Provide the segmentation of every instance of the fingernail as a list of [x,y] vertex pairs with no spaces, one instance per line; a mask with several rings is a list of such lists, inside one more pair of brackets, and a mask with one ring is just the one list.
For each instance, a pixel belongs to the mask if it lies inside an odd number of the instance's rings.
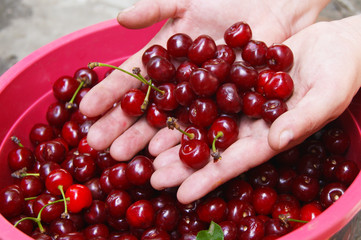
[[133,5],[129,7],[122,10],[120,13],[123,13],[128,12],[134,9],[136,7]]
[[279,143],[279,148],[281,149],[287,146],[287,145],[293,138],[293,132],[290,130],[285,130],[280,134]]

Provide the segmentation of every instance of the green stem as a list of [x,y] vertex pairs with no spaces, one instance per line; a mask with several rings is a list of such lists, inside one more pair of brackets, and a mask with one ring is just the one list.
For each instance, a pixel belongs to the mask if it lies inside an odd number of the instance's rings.
[[183,134],[187,136],[190,140],[194,139],[194,133],[190,133],[186,132],[180,128],[180,125],[178,124],[176,119],[172,117],[168,117],[167,120],[167,126],[168,128],[173,130],[174,129],[178,130],[179,131]]
[[310,221],[301,220],[297,219],[287,218],[287,221],[295,222],[302,223],[307,223]]
[[64,203],[64,211],[62,215],[62,218],[67,218],[69,216],[67,206],[67,200],[64,193],[63,186],[61,185],[59,185],[58,188],[61,193],[63,199],[62,199]]
[[[148,86],[147,92],[144,100],[142,105],[141,106],[141,110],[144,112],[147,108],[149,103],[149,99],[151,90],[151,88],[152,87]],[[151,80],[149,81],[150,83],[151,85]]]
[[85,80],[81,80],[81,81],[78,87],[74,93],[70,101],[66,103],[66,108],[70,109],[71,107],[72,109],[73,105],[74,101],[80,90],[84,85],[85,84]]
[[24,147],[21,142],[19,138],[15,136],[13,136],[12,135],[11,140],[15,143],[20,147]]
[[221,159],[220,153],[219,152],[215,145],[217,140],[218,139],[224,136],[223,132],[221,131],[219,131],[213,140],[212,145],[212,152],[211,154],[214,160],[214,162],[216,162]]

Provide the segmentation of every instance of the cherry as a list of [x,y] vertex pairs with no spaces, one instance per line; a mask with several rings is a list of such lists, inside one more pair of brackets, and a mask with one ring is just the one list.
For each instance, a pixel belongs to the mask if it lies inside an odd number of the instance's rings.
[[22,144],[9,151],[7,158],[7,162],[9,167],[12,171],[16,171],[25,168],[29,170],[34,166],[35,160],[34,154],[30,148],[24,147]]
[[176,70],[176,74],[175,77],[178,83],[185,82],[189,81],[190,76],[193,71],[199,67],[195,64],[189,61],[184,61],[178,66]]
[[48,141],[54,138],[54,133],[52,128],[47,124],[41,123],[37,123],[31,128],[29,136],[30,140],[35,146],[43,142]]
[[61,235],[57,237],[57,240],[86,240],[86,238],[82,232],[72,232],[70,233],[66,233]]
[[77,147],[81,138],[80,134],[80,130],[79,123],[78,125],[75,121],[71,121],[71,120],[64,123],[64,124],[61,131],[61,135],[62,137],[67,143],[70,147]]
[[220,222],[219,225],[222,229],[223,234],[224,236],[224,240],[235,240],[237,239],[238,231],[237,226],[234,222],[230,221],[222,221],[224,222]]
[[294,59],[292,51],[289,47],[283,44],[273,44],[273,45],[269,47],[266,54],[267,62],[268,67],[273,70],[278,71],[289,71],[293,64],[293,59]]
[[336,182],[334,182],[326,185],[321,191],[320,196],[320,200],[323,207],[326,208],[333,204],[336,201],[343,195],[346,190],[346,186],[344,184]]
[[235,222],[238,226],[242,219],[248,216],[255,216],[256,214],[254,206],[249,202],[237,199],[233,199],[227,202],[228,212],[227,220],[228,220]]
[[225,186],[224,193],[227,200],[229,201],[233,199],[237,199],[249,202],[253,201],[252,200],[253,187],[246,181],[239,178],[234,178],[225,184]]
[[107,220],[107,224],[112,228],[110,229],[116,230],[114,231],[124,232],[128,230],[129,230],[129,225],[126,220],[125,217],[121,218],[115,218],[110,216]]
[[73,175],[75,179],[76,180],[81,183],[83,183],[89,180],[94,177],[97,172],[96,165],[94,160],[91,156],[83,154],[80,154],[74,158],[73,161],[74,169],[74,173]]
[[16,229],[17,228],[23,232],[28,235],[31,235],[34,229],[34,221],[30,220],[32,219],[27,219],[23,220],[21,219],[28,217],[25,215],[19,215],[15,217],[10,219],[9,222],[14,225],[19,221],[20,222],[16,225]]
[[342,155],[331,155],[326,158],[325,159],[322,164],[322,176],[324,177],[326,181],[331,182],[335,181],[337,180],[335,174],[335,169],[337,165],[346,160]]
[[191,105],[189,111],[189,121],[193,124],[200,127],[207,127],[211,125],[213,121],[217,118],[218,112],[216,104],[212,99],[206,98],[199,98],[194,101]]
[[146,94],[142,91],[138,89],[130,89],[122,96],[121,101],[121,106],[123,111],[130,116],[132,116],[136,117],[141,116],[144,112],[143,108],[142,110],[142,105],[144,101]]
[[279,178],[278,183],[276,187],[277,192],[280,193],[288,193],[292,192],[292,188],[293,180],[297,174],[292,168],[288,168],[284,167],[284,168],[279,169],[278,174],[279,172]]
[[[182,144],[186,142],[194,139],[203,141],[207,142],[207,131],[203,128],[192,125],[190,125],[183,131],[188,134],[183,134],[182,137],[181,142]],[[191,135],[191,139],[190,137]]]
[[[299,219],[300,217],[300,209],[297,201],[297,203],[291,202],[293,201],[279,199],[274,205],[271,214],[274,219],[285,217],[285,220],[290,219]],[[293,226],[297,224],[295,222],[291,222],[289,223]]]
[[234,83],[240,91],[248,91],[255,87],[257,83],[257,81],[258,73],[256,69],[247,63],[242,61],[238,61],[233,63],[230,70],[230,81]]
[[73,213],[78,213],[84,209],[89,207],[92,203],[92,194],[90,190],[85,186],[80,184],[73,184],[66,189],[65,196],[68,200],[69,198],[67,206],[69,211]]
[[73,180],[72,176],[69,172],[65,170],[60,168],[61,169],[56,169],[49,173],[45,180],[45,184],[46,188],[51,194],[56,195],[60,195],[64,192],[73,184]]
[[272,75],[272,77],[263,85],[263,89],[265,97],[269,99],[274,98],[280,99],[282,100],[286,100],[292,95],[294,87],[294,85],[293,81],[291,77],[288,73],[284,72],[277,72]]
[[139,155],[133,158],[127,165],[125,172],[126,177],[129,182],[134,185],[143,185],[147,183],[149,183],[151,175],[153,174],[154,170],[153,164],[151,160],[145,156]]
[[236,58],[236,57],[235,53],[232,48],[225,44],[219,44],[221,45],[217,45],[215,56],[215,58],[217,58],[225,60],[228,64],[232,65]]
[[250,40],[244,47],[242,50],[242,59],[249,63],[253,66],[257,68],[257,67],[261,67],[265,66],[267,62],[266,55],[268,48],[266,44],[262,41]]
[[74,93],[78,87],[79,86],[79,82],[74,78],[70,76],[62,76],[59,78],[53,83],[52,88],[54,96],[60,101],[65,102],[69,101],[72,97]]
[[[178,224],[180,218],[179,211],[175,205],[173,204],[168,204],[160,209],[157,213],[155,219],[155,225],[158,229],[162,229],[168,232],[175,230]],[[154,202],[153,205],[154,207]]]
[[262,109],[263,105],[266,101],[266,98],[262,95],[256,92],[248,91],[245,93],[244,94],[242,100],[243,105],[243,109],[242,110],[244,114],[250,117],[255,118],[261,118],[262,113]]
[[312,177],[316,178],[320,178],[323,165],[321,159],[309,154],[305,154],[299,159],[296,166],[297,172],[299,174],[305,174]]
[[263,104],[262,109],[261,115],[264,120],[268,123],[270,124],[277,119],[277,118],[288,110],[287,104],[283,101],[278,99],[270,99],[272,100],[268,100]]
[[196,95],[203,97],[209,97],[213,95],[216,92],[219,85],[219,81],[218,78],[209,71],[207,69],[201,68],[197,68],[199,69],[194,70],[191,75],[189,81],[191,89],[193,90]]
[[310,203],[309,204],[305,204],[305,205],[301,207],[300,212],[300,220],[306,221],[310,221],[314,219],[323,212],[317,207],[314,204]]
[[195,139],[182,144],[179,150],[179,156],[182,162],[186,164],[188,166],[195,169],[199,169],[203,167],[209,162],[210,154],[210,150],[207,143],[203,141]]
[[46,118],[49,124],[50,125],[59,128],[67,121],[71,119],[70,118],[71,115],[69,111],[65,106],[64,103],[59,102],[55,102],[51,104],[50,104],[47,110],[46,114]]
[[273,188],[267,187],[259,187],[254,190],[252,196],[252,204],[254,207],[257,214],[266,215],[270,214],[275,203],[277,199],[277,193]]
[[92,199],[97,200],[106,200],[104,199],[108,196],[106,194],[101,187],[99,178],[93,178],[84,183],[84,187],[85,186],[90,190],[92,197]]
[[192,233],[196,234],[200,231],[206,229],[207,225],[197,217],[199,216],[194,212],[191,213],[185,214],[181,216],[177,229],[180,234],[192,234]]
[[69,219],[67,219],[59,218],[50,223],[49,229],[52,233],[54,235],[60,235],[73,232],[76,232],[76,228],[73,222]]
[[130,193],[130,194],[134,202],[135,201],[145,199],[149,200],[149,199],[153,198],[156,194],[156,192],[154,188],[153,189],[149,182],[145,184],[141,185],[135,185],[127,191]]
[[51,161],[47,162],[45,162],[41,164],[41,166],[39,170],[39,175],[41,180],[44,181],[51,172],[56,169],[60,169],[61,167],[58,163]]
[[194,40],[191,46],[189,47],[188,52],[188,59],[192,62],[200,66],[206,61],[210,59],[215,57],[216,47],[215,41],[209,36],[207,35],[201,35],[194,39]]
[[202,67],[210,72],[215,76],[216,76],[220,83],[221,82],[222,83],[226,81],[228,77],[230,72],[231,64],[230,64],[223,59],[221,58],[214,58],[209,60],[208,60],[202,64]]
[[216,96],[216,101],[217,105],[221,112],[229,114],[234,114],[238,113],[242,110],[243,104],[243,100],[241,96],[239,94],[236,85],[233,83],[224,83],[217,89]]
[[75,79],[79,81],[84,81],[84,83],[83,87],[91,87],[95,85],[98,81],[99,80],[98,77],[97,73],[93,70],[89,68],[85,67],[82,67],[75,71],[74,76]]
[[144,229],[149,227],[153,224],[154,220],[154,215],[155,213],[151,202],[147,200],[138,200],[129,206],[129,207],[126,211],[126,218],[130,226],[134,227],[135,228],[140,228]]
[[328,154],[326,149],[324,145],[321,140],[315,139],[307,139],[301,144],[301,148],[304,153],[310,155],[314,156],[320,159],[324,159],[327,155]]
[[86,227],[83,232],[87,240],[88,239],[108,239],[109,235],[109,228],[105,224],[99,223],[98,224],[94,224]]
[[227,214],[227,203],[222,198],[218,197],[213,197],[215,198],[210,198],[205,200],[200,204],[198,206],[196,210],[197,213],[200,220],[209,223],[213,221],[217,223],[226,220]]
[[277,185],[279,177],[279,175],[276,168],[271,163],[267,162],[262,164],[255,167],[249,171],[248,170],[247,176],[250,184],[255,188],[263,186],[267,186],[273,188]]
[[151,240],[155,239],[164,240],[170,240],[170,235],[165,231],[161,229],[159,229],[155,227],[152,227],[144,231],[141,237],[142,240]]
[[269,70],[271,69],[267,69],[260,71],[257,77],[255,89],[255,91],[263,95],[264,95],[264,88],[265,86],[270,80],[276,72],[277,71]]
[[113,159],[109,152],[110,151],[105,150],[103,151],[98,151],[95,160],[96,166],[100,168],[101,172],[102,171],[118,163],[117,161]]
[[241,48],[245,46],[250,40],[252,36],[252,32],[250,27],[247,23],[243,22],[238,22],[233,24],[228,28],[227,28],[224,34],[224,39],[227,45],[233,48]]
[[291,227],[290,226],[285,224],[283,221],[278,218],[272,218],[268,220],[267,220],[264,225],[265,229],[265,236],[270,235],[279,237],[284,235],[291,231]]
[[149,61],[152,57],[159,56],[167,59],[170,60],[170,56],[167,50],[163,47],[157,44],[150,46],[149,48],[145,50],[142,56],[142,62],[145,67]]
[[[35,215],[38,215],[41,209],[43,209],[41,213],[41,221],[46,222],[44,223],[49,223],[56,219],[60,217],[64,211],[64,205],[62,201],[54,202],[57,200],[59,200],[59,198],[51,194],[45,193],[43,193],[37,197],[34,202],[34,211]],[[47,205],[46,207],[44,206]]]
[[300,150],[299,146],[294,146],[289,149],[282,152],[278,154],[274,157],[276,164],[286,166],[291,166],[296,163],[296,162],[299,158],[301,154],[301,150]]
[[354,180],[357,176],[359,172],[359,169],[357,165],[354,161],[350,160],[346,160],[342,162],[338,164],[337,164],[334,171],[336,179],[341,183],[342,183],[346,185],[350,185]]
[[109,211],[109,214],[113,217],[117,218],[121,218],[124,217],[127,209],[132,203],[131,197],[129,193],[123,190],[113,189],[108,195],[106,199],[106,203],[108,207]]
[[317,195],[320,189],[320,187],[317,179],[306,175],[299,175],[294,178],[292,188],[292,193],[301,201],[308,202],[314,200],[314,199]]
[[127,164],[125,163],[117,163],[110,168],[109,175],[109,180],[112,186],[117,189],[122,189],[126,190],[130,188],[131,187],[131,183],[129,181],[126,176],[126,172]]
[[192,102],[196,99],[196,95],[193,90],[191,86],[190,82],[185,81],[177,84],[176,88],[174,91],[175,98],[178,103],[183,106],[190,106]]
[[33,176],[26,176],[22,178],[19,185],[22,191],[23,191],[24,197],[36,197],[36,196],[41,194],[44,189],[44,185],[42,181],[39,177]]
[[165,83],[171,81],[175,76],[175,74],[176,70],[173,64],[167,59],[163,57],[157,56],[150,58],[146,66],[146,68],[149,78],[160,84]]
[[[214,140],[215,147],[218,149],[223,150],[225,149],[235,142],[238,138],[239,129],[237,123],[235,119],[227,116],[221,116],[214,120],[214,121],[210,127],[207,134],[207,138],[210,143],[211,144]],[[220,132],[221,134],[222,132],[221,136],[217,138],[217,134],[218,136]]]
[[83,215],[86,222],[86,223],[90,224],[105,223],[107,219],[109,214],[109,210],[107,205],[104,201],[98,200],[93,200],[90,206],[86,209],[85,210]]
[[35,149],[35,155],[37,160],[41,163],[47,162],[50,161],[54,162],[59,163],[59,164],[63,162],[66,156],[67,151],[68,151],[67,147],[67,143],[63,143],[62,140],[58,139],[54,139],[43,143],[40,143]]
[[240,220],[238,227],[238,235],[239,239],[251,239],[249,240],[256,239],[262,239],[265,234],[264,224],[260,219],[255,216],[248,216]]
[[350,145],[350,139],[346,132],[339,128],[331,128],[326,130],[322,136],[322,141],[328,151],[334,154],[344,154],[349,147]]
[[162,128],[166,126],[166,121],[168,116],[167,112],[164,111],[159,109],[157,105],[154,103],[152,103],[148,108],[146,113],[146,117],[147,123],[153,127],[158,128]]
[[87,137],[83,137],[79,142],[78,147],[78,152],[82,154],[86,154],[91,156],[93,159],[97,158],[98,152],[98,151],[93,148],[88,144]]
[[178,119],[179,122],[185,125],[189,125],[191,124],[189,120],[189,107],[179,106],[173,113],[176,119]]
[[21,188],[17,185],[9,185],[9,186],[2,188],[0,192],[0,212],[4,217],[9,218],[15,217],[21,214],[25,207],[25,205],[24,194]]
[[179,33],[172,35],[167,41],[167,50],[169,54],[170,55],[175,58],[178,59],[186,58],[188,54],[188,50],[192,44],[193,42],[192,38],[188,35],[184,33]]
[[[112,191],[114,187],[112,183],[110,182],[110,178],[109,176],[111,168],[108,168],[103,170],[99,179],[99,181],[101,188],[104,193],[108,194]],[[128,182],[127,184],[129,184]],[[124,175],[124,172],[123,173]]]
[[174,94],[176,87],[176,85],[172,83],[164,83],[157,88],[163,92],[156,92],[154,98],[154,103],[157,105],[158,109],[165,111],[171,111],[175,110],[178,106],[179,105],[176,99]]

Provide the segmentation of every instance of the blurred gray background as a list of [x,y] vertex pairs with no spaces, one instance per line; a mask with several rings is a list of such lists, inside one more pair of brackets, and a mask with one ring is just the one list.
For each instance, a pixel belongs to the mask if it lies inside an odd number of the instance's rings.
[[[134,4],[138,0],[36,0],[0,0],[0,75],[18,61],[40,47],[62,36],[85,27],[116,17],[118,12]],[[361,0],[332,0],[320,15],[319,20],[330,20],[337,19],[356,14],[361,13]]]

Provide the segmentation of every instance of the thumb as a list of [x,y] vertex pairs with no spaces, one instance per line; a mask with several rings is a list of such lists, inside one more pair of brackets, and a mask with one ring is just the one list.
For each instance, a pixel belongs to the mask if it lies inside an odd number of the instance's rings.
[[134,29],[144,28],[168,18],[172,18],[176,17],[177,13],[177,8],[178,8],[176,0],[141,0],[131,7],[126,9],[118,14],[117,19],[119,24],[127,28]]
[[320,91],[312,89],[304,96],[302,100],[295,105],[295,107],[286,112],[276,119],[271,125],[268,137],[268,141],[271,148],[277,151],[283,150],[291,146],[299,144],[315,132],[322,128],[324,125],[333,120],[342,113],[343,108],[338,101],[332,101],[333,97],[326,93],[320,98]]

